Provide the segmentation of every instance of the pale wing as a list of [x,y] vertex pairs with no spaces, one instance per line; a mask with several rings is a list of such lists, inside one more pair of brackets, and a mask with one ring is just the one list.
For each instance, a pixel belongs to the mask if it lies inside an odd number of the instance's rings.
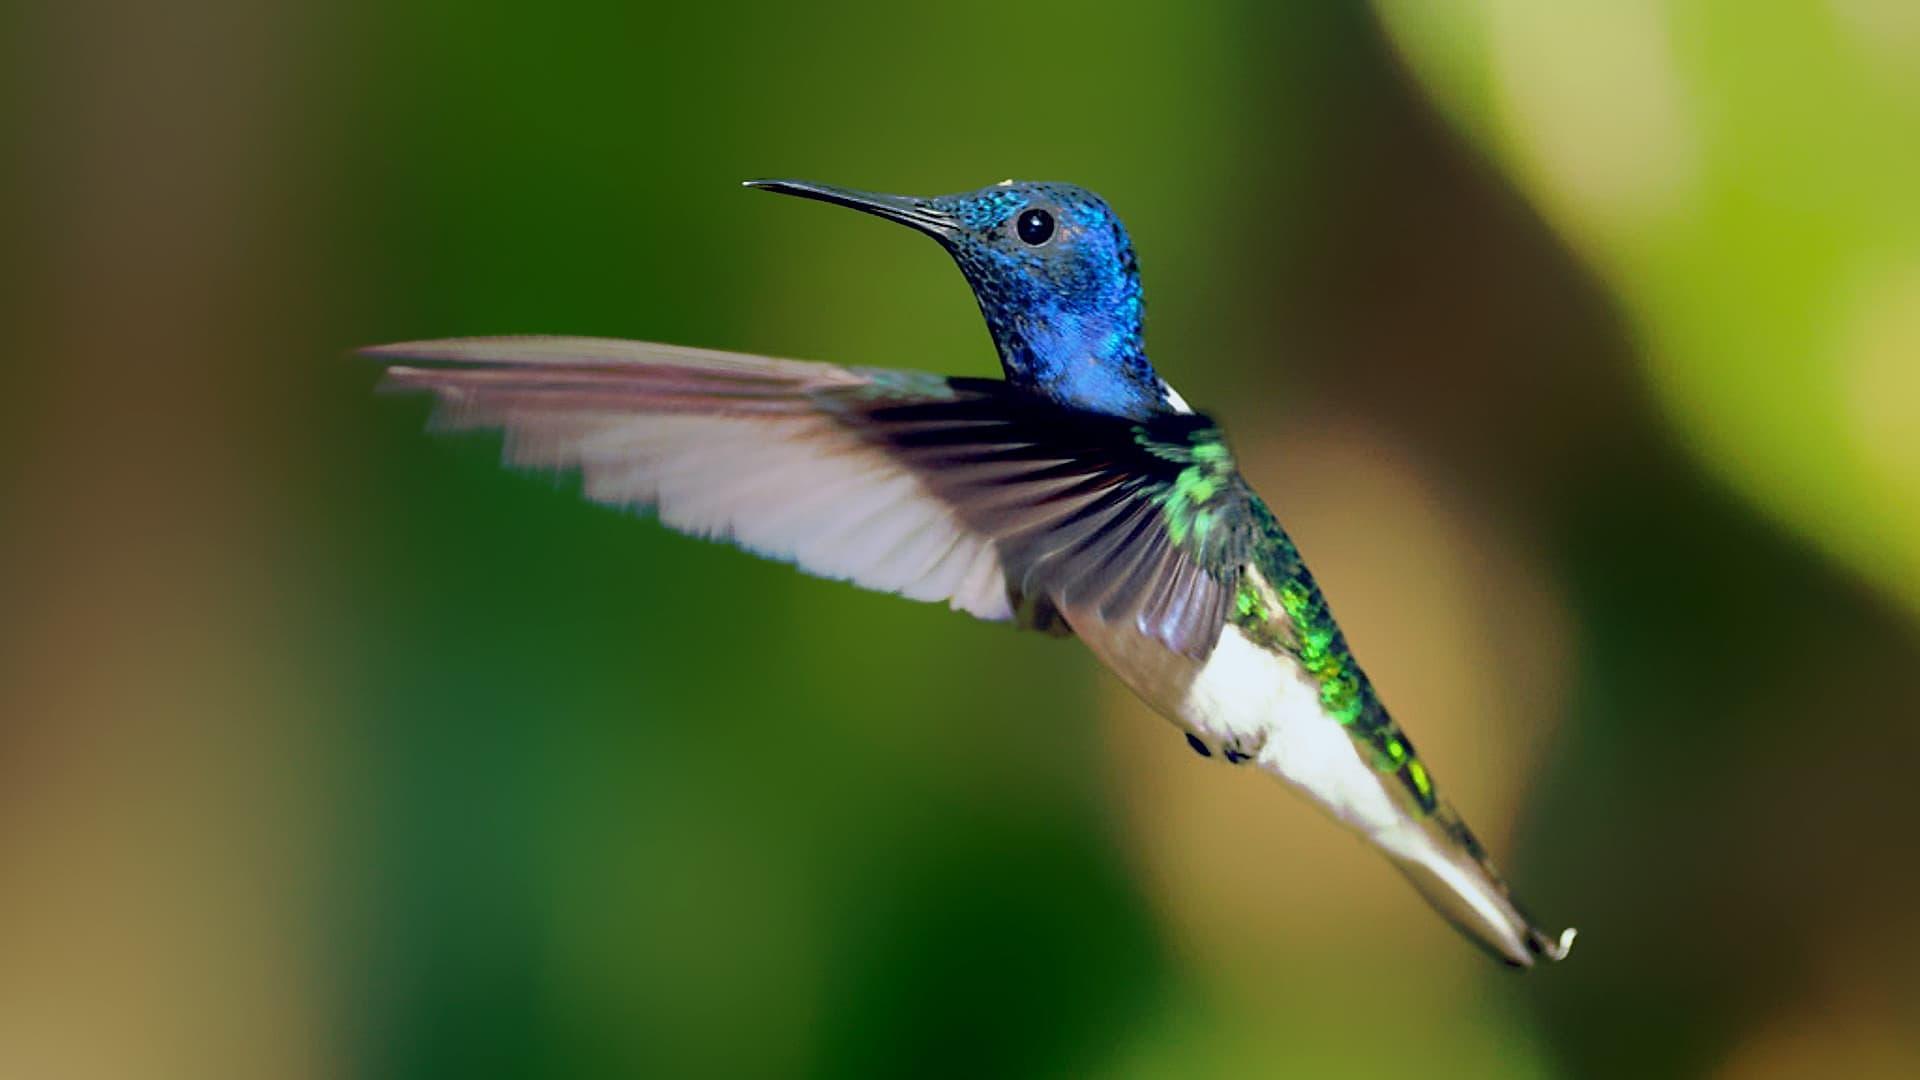
[[730,542],[817,574],[921,600],[946,600],[955,608],[992,621],[1013,617],[1005,576],[990,539],[968,528],[904,466],[812,403],[816,391],[870,386],[869,379],[841,367],[622,341],[573,338],[486,338],[407,343],[365,350],[379,359],[419,361],[388,368],[387,389],[432,391],[438,402],[433,424],[440,430],[495,428],[505,432],[504,459],[514,466],[579,471],[585,496],[604,505],[655,510],[662,522],[688,534]]
[[1170,530],[1169,499],[1182,466],[1166,452],[1201,432],[1205,418],[1173,417],[1148,423],[1065,409],[1000,382],[820,364],[604,339],[487,338],[401,344],[366,351],[388,362],[391,388],[433,392],[440,428],[501,428],[509,464],[580,471],[586,496],[607,505],[654,509],[664,523],[688,533],[728,541],[815,573],[918,599],[939,600],[988,620],[1024,614],[1044,624],[1054,603],[1099,604],[1102,613],[1134,618],[1147,633],[1188,654],[1205,655],[1217,635],[1238,563],[1230,549]]

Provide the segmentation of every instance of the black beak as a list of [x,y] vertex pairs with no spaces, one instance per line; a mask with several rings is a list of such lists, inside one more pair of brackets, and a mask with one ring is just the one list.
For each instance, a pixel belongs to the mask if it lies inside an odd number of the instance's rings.
[[924,200],[902,196],[867,192],[795,180],[772,179],[745,181],[743,186],[830,203],[851,208],[905,225],[944,241],[959,231],[959,223],[953,216],[935,209]]

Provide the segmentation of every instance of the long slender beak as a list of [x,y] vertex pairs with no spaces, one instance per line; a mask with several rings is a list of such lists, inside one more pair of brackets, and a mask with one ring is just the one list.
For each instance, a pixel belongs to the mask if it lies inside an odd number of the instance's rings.
[[908,226],[944,241],[959,230],[959,222],[951,215],[935,209],[925,200],[896,195],[867,192],[790,179],[746,180],[742,186],[806,198],[851,208]]

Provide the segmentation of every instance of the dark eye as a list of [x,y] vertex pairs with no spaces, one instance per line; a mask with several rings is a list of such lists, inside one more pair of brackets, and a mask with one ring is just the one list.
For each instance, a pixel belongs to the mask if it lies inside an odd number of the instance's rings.
[[1016,230],[1021,240],[1030,245],[1037,246],[1043,244],[1053,235],[1055,228],[1054,218],[1048,211],[1036,208],[1029,208],[1020,214],[1016,223]]

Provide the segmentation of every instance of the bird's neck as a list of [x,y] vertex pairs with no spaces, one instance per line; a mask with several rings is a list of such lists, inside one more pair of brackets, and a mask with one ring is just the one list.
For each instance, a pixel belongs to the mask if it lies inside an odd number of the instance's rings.
[[992,328],[1008,380],[1071,407],[1143,419],[1168,408],[1163,385],[1146,355],[1136,301],[1105,310],[1057,307],[1016,314]]

